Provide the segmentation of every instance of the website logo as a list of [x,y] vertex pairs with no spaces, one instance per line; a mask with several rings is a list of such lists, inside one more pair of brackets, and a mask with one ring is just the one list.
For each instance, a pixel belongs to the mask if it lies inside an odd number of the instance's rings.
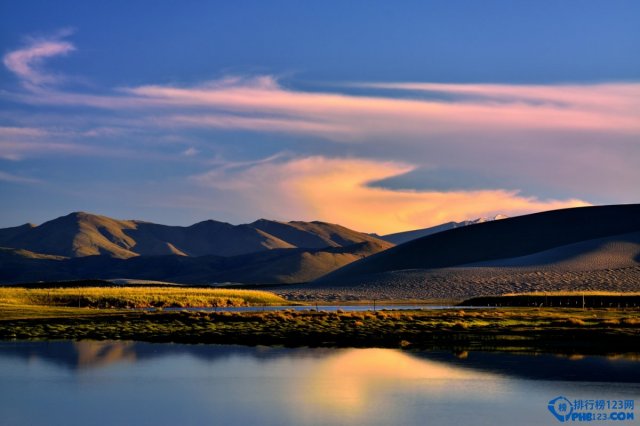
[[570,399],[564,396],[559,396],[550,400],[548,404],[548,411],[561,423],[570,422],[634,421],[635,419],[635,400],[629,400],[584,399]]

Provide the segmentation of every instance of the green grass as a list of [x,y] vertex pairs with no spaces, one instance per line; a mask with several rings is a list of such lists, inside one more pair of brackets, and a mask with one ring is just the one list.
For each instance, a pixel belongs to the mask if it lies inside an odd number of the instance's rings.
[[88,287],[66,288],[41,288],[34,289],[6,287],[0,289],[0,305],[9,305],[61,307],[123,308],[174,307],[212,307],[291,304],[290,302],[272,293],[264,291],[225,289],[191,288],[159,287]]

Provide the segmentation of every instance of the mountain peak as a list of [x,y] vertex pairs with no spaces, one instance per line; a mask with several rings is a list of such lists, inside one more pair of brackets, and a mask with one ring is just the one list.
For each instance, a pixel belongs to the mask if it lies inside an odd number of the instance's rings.
[[272,223],[279,224],[281,224],[285,223],[277,220],[268,219],[264,218],[259,218],[261,219],[256,220],[248,225],[252,225],[268,224]]
[[68,217],[83,218],[88,217],[99,216],[88,212],[82,211],[75,211],[65,216]]

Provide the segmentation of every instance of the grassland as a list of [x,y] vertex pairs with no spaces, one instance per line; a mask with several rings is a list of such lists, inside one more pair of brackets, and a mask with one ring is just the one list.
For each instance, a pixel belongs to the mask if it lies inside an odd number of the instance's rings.
[[178,312],[151,312],[131,311],[127,312],[96,310],[91,314],[48,312],[48,317],[0,319],[0,339],[79,340],[124,340],[160,342],[259,345],[281,345],[293,347],[396,347],[460,351],[479,350],[542,353],[585,354],[631,354],[639,352],[640,322],[636,312],[568,309],[536,310],[517,308],[474,310],[367,312],[360,313],[301,311],[236,313],[184,311]]
[[18,306],[29,307],[38,306],[42,307],[111,308],[188,307],[214,307],[264,305],[285,305],[291,303],[274,294],[264,291],[223,289],[162,287],[84,287],[62,288],[24,288],[8,287],[0,288],[0,311]]
[[572,291],[554,291],[546,292],[538,291],[527,293],[507,293],[502,296],[640,296],[640,292],[625,292],[603,291],[596,291],[588,290],[586,291],[574,290]]
[[272,312],[148,311],[129,308],[155,306],[220,306],[256,304],[281,304],[287,302],[269,293],[243,290],[164,288],[95,288],[88,287],[45,289],[0,288],[0,339],[15,339],[128,340],[158,342],[345,347],[400,347],[430,349],[550,352],[573,354],[627,354],[640,352],[640,310],[631,308],[624,309],[530,308],[460,309],[406,311],[348,312],[299,311],[288,310]]
[[551,292],[511,293],[500,296],[487,296],[475,297],[461,302],[461,305],[470,306],[502,306],[543,307],[563,307],[602,308],[640,308],[640,292],[630,292],[624,293],[620,292],[598,291],[557,291]]

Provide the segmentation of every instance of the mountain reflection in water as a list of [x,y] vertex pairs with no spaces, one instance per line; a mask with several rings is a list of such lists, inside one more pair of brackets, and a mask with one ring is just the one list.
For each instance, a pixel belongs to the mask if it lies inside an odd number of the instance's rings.
[[[333,359],[337,354],[341,354],[344,363],[351,365],[353,371],[364,370],[368,364],[362,364],[362,359],[374,359],[376,364],[382,364],[384,360],[395,365],[395,375],[405,370],[417,371],[421,361],[436,361],[440,364],[468,370],[541,380],[602,381],[640,383],[640,356],[636,354],[624,354],[608,356],[565,355],[547,354],[523,354],[496,352],[466,352],[455,353],[440,351],[405,351],[389,349],[354,349],[253,347],[230,345],[198,345],[166,344],[120,341],[94,341],[18,342],[0,342],[0,356],[11,356],[32,359],[38,359],[71,369],[99,368],[114,363],[132,363],[169,356],[182,355],[208,361],[233,357],[247,357],[260,362],[283,358],[330,358],[332,367],[338,365]],[[375,366],[379,374],[385,374],[380,365]],[[403,370],[404,365],[412,366]],[[352,358],[356,358],[358,362],[352,362]]]
[[294,348],[164,344],[124,342],[0,342],[0,409],[3,424],[18,425],[152,424],[297,425],[334,424],[487,424],[553,424],[546,407],[549,400],[560,395],[600,398],[630,398],[640,393],[639,361],[633,358],[573,357],[476,352],[454,354],[443,352],[418,352],[389,349]]

